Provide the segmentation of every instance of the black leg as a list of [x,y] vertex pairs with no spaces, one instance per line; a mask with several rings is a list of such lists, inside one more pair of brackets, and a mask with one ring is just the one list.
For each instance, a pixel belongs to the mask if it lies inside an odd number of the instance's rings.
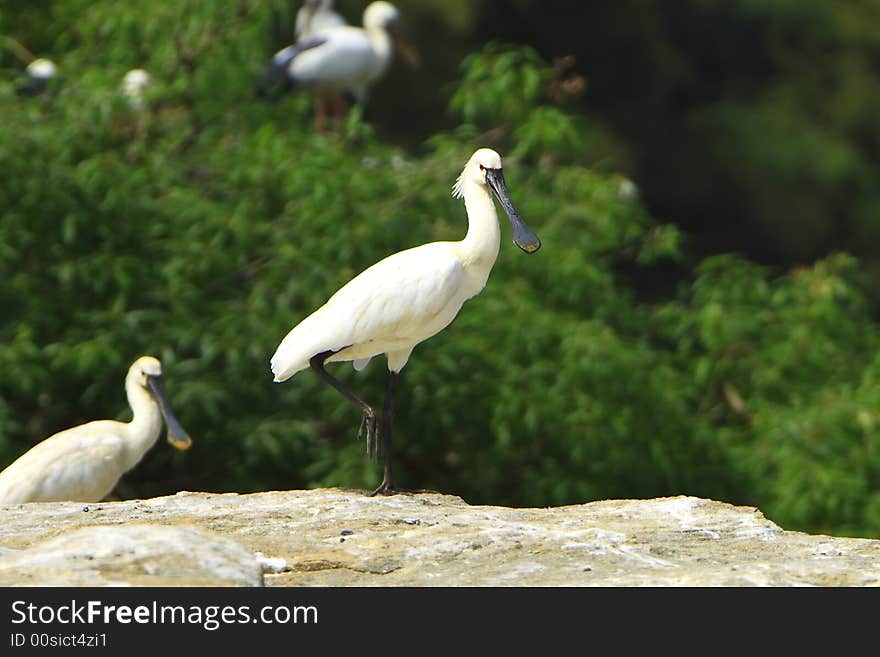
[[376,451],[377,430],[375,413],[372,408],[326,371],[323,365],[327,358],[335,352],[331,351],[326,351],[313,356],[310,360],[310,365],[319,377],[339,391],[346,398],[360,407],[363,415],[357,438],[359,439],[366,426],[366,447],[368,456],[372,456]]
[[383,480],[379,487],[371,493],[371,497],[377,494],[391,494],[397,491],[393,486],[392,469],[392,436],[394,396],[399,373],[395,372],[389,372],[389,380],[383,407],[383,415],[381,432],[383,441],[382,448],[384,460],[384,473]]

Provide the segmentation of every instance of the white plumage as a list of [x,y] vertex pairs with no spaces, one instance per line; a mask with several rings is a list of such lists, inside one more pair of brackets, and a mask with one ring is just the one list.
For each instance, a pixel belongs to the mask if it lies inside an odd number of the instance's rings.
[[273,85],[283,80],[295,85],[311,87],[320,93],[348,92],[360,103],[365,104],[369,87],[384,74],[392,60],[395,44],[413,58],[412,51],[400,40],[398,30],[400,16],[398,10],[390,3],[380,0],[367,6],[364,12],[362,28],[345,25],[321,29],[310,37],[285,48],[274,55],[272,62],[265,72],[262,85]]
[[[277,382],[284,381],[309,366],[351,400],[361,406],[367,426],[367,440],[371,438],[371,422],[376,423],[371,409],[322,369],[325,362],[352,361],[359,370],[374,356],[386,353],[392,382],[407,362],[415,345],[434,335],[451,323],[465,301],[479,293],[485,285],[500,248],[500,226],[491,193],[495,194],[509,216],[515,243],[528,254],[540,248],[540,241],[522,221],[507,192],[500,156],[491,149],[480,149],[470,158],[454,188],[454,195],[464,199],[469,221],[468,233],[463,240],[455,242],[435,242],[396,253],[371,266],[337,291],[324,305],[299,323],[284,338],[271,359],[271,368]],[[377,492],[393,492],[390,465],[390,418],[384,417],[382,431],[385,442],[385,478]]]
[[57,67],[51,60],[44,58],[38,58],[29,63],[26,69],[26,73],[31,77],[36,79],[47,80],[55,76],[57,72]]
[[128,99],[132,107],[136,109],[143,109],[145,105],[144,90],[152,83],[152,78],[148,72],[144,69],[136,68],[128,71],[124,76],[121,85],[122,92]]
[[125,382],[128,400],[133,412],[133,420],[127,423],[110,420],[98,420],[59,432],[37,444],[0,473],[0,505],[30,502],[73,501],[98,502],[111,492],[123,474],[133,468],[154,444],[160,435],[163,416],[167,425],[169,442],[179,449],[188,449],[191,441],[176,420],[164,395],[161,380],[161,364],[154,357],[144,356],[135,361],[129,369]]
[[438,332],[450,323],[466,300],[479,292],[485,283],[485,276],[467,274],[453,242],[440,242],[417,247],[392,255],[370,267],[335,293],[324,306],[305,319],[285,337],[271,361],[275,382],[281,382],[309,366],[309,360],[316,354],[329,350],[335,352],[326,362],[355,360],[361,370],[371,357],[381,354],[388,354],[390,368],[398,372],[405,364],[414,346]]
[[54,62],[45,58],[38,58],[30,62],[25,69],[26,75],[16,84],[16,93],[25,96],[39,96],[49,91],[57,92],[59,81],[59,70]]
[[339,14],[333,10],[334,0],[305,0],[302,7],[298,10],[295,21],[295,37],[297,42],[309,39],[325,29],[347,25],[347,21]]

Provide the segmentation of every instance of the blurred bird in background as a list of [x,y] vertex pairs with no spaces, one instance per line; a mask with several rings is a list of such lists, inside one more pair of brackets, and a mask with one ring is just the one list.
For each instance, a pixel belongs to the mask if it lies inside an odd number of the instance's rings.
[[257,92],[268,97],[271,89],[279,86],[311,88],[315,94],[315,130],[325,131],[329,104],[331,117],[338,128],[348,109],[343,93],[350,95],[356,103],[362,106],[366,103],[370,87],[385,74],[397,49],[411,66],[418,67],[419,59],[417,52],[402,36],[400,13],[391,3],[380,0],[367,6],[364,12],[362,28],[345,25],[322,28],[306,38],[277,52],[257,85]]
[[148,72],[143,69],[137,68],[128,71],[124,76],[121,85],[122,92],[129,101],[130,105],[137,110],[145,109],[146,103],[144,96],[144,90],[152,83],[152,78]]
[[56,93],[59,82],[58,68],[52,60],[45,58],[39,58],[30,62],[25,70],[26,77],[16,86],[16,91],[19,95],[28,96],[37,96],[49,93]]

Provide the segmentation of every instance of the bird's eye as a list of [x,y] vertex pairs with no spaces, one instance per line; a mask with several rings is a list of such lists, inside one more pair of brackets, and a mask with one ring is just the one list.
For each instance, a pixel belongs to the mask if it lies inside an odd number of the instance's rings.
[[479,167],[481,171],[485,171],[485,169],[484,165],[480,164]]

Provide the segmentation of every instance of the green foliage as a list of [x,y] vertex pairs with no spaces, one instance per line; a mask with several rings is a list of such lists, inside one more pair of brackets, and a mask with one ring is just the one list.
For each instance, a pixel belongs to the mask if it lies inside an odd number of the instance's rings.
[[483,51],[467,56],[461,65],[464,73],[460,86],[450,101],[450,107],[460,113],[466,121],[476,123],[488,121],[496,125],[507,122],[522,122],[533,110],[536,103],[541,97],[544,85],[549,81],[551,73],[533,48],[525,47],[510,49],[501,44],[491,43]]
[[[0,82],[0,309],[0,459],[5,463],[52,432],[97,417],[129,418],[121,381],[130,362],[147,352],[163,360],[171,402],[195,443],[184,455],[158,445],[124,481],[122,496],[156,495],[183,489],[247,491],[327,485],[373,487],[380,471],[355,441],[359,412],[308,371],[276,386],[267,361],[286,332],[358,272],[389,253],[432,240],[460,239],[466,231],[465,210],[448,192],[465,161],[479,145],[499,148],[514,201],[543,241],[542,251],[527,257],[505,241],[486,290],[464,306],[453,325],[416,349],[402,376],[396,417],[396,460],[401,485],[453,492],[476,504],[557,505],[603,498],[690,494],[758,505],[784,527],[875,535],[880,524],[878,341],[855,258],[840,254],[792,272],[776,272],[735,256],[709,258],[687,273],[677,292],[646,300],[638,281],[651,278],[656,267],[687,264],[679,231],[648,216],[631,180],[598,170],[597,144],[613,142],[593,120],[554,103],[544,91],[554,71],[530,49],[493,46],[466,59],[451,105],[464,125],[431,136],[416,154],[381,142],[372,123],[354,113],[341,136],[312,133],[309,97],[300,93],[270,104],[249,95],[250,76],[265,56],[267,3],[186,3],[158,0],[139,21],[113,3],[68,1],[40,10],[77,28],[54,37],[65,46],[64,68],[82,71],[53,99],[24,99]],[[135,65],[149,69],[157,80],[144,111],[132,110],[117,91],[122,72]],[[380,358],[362,373],[334,364],[333,372],[379,408],[387,376]]]
[[595,163],[606,158],[616,162],[624,159],[621,146],[603,130],[584,117],[567,112],[551,99],[551,89],[559,83],[560,72],[548,66],[533,48],[492,42],[479,52],[468,55],[462,62],[462,80],[450,99],[450,109],[463,118],[465,122],[493,133],[512,132],[510,156],[519,159],[581,161],[587,152]]
[[698,412],[718,428],[717,436],[731,456],[732,466],[751,482],[750,499],[772,517],[784,519],[787,525],[831,532],[876,534],[877,482],[880,443],[875,427],[880,400],[876,384],[879,337],[858,282],[860,273],[854,258],[840,254],[773,280],[764,270],[739,258],[727,256],[709,259],[700,266],[697,280],[680,306],[666,306],[658,312],[668,341],[677,344],[677,355],[700,395],[695,401]]

